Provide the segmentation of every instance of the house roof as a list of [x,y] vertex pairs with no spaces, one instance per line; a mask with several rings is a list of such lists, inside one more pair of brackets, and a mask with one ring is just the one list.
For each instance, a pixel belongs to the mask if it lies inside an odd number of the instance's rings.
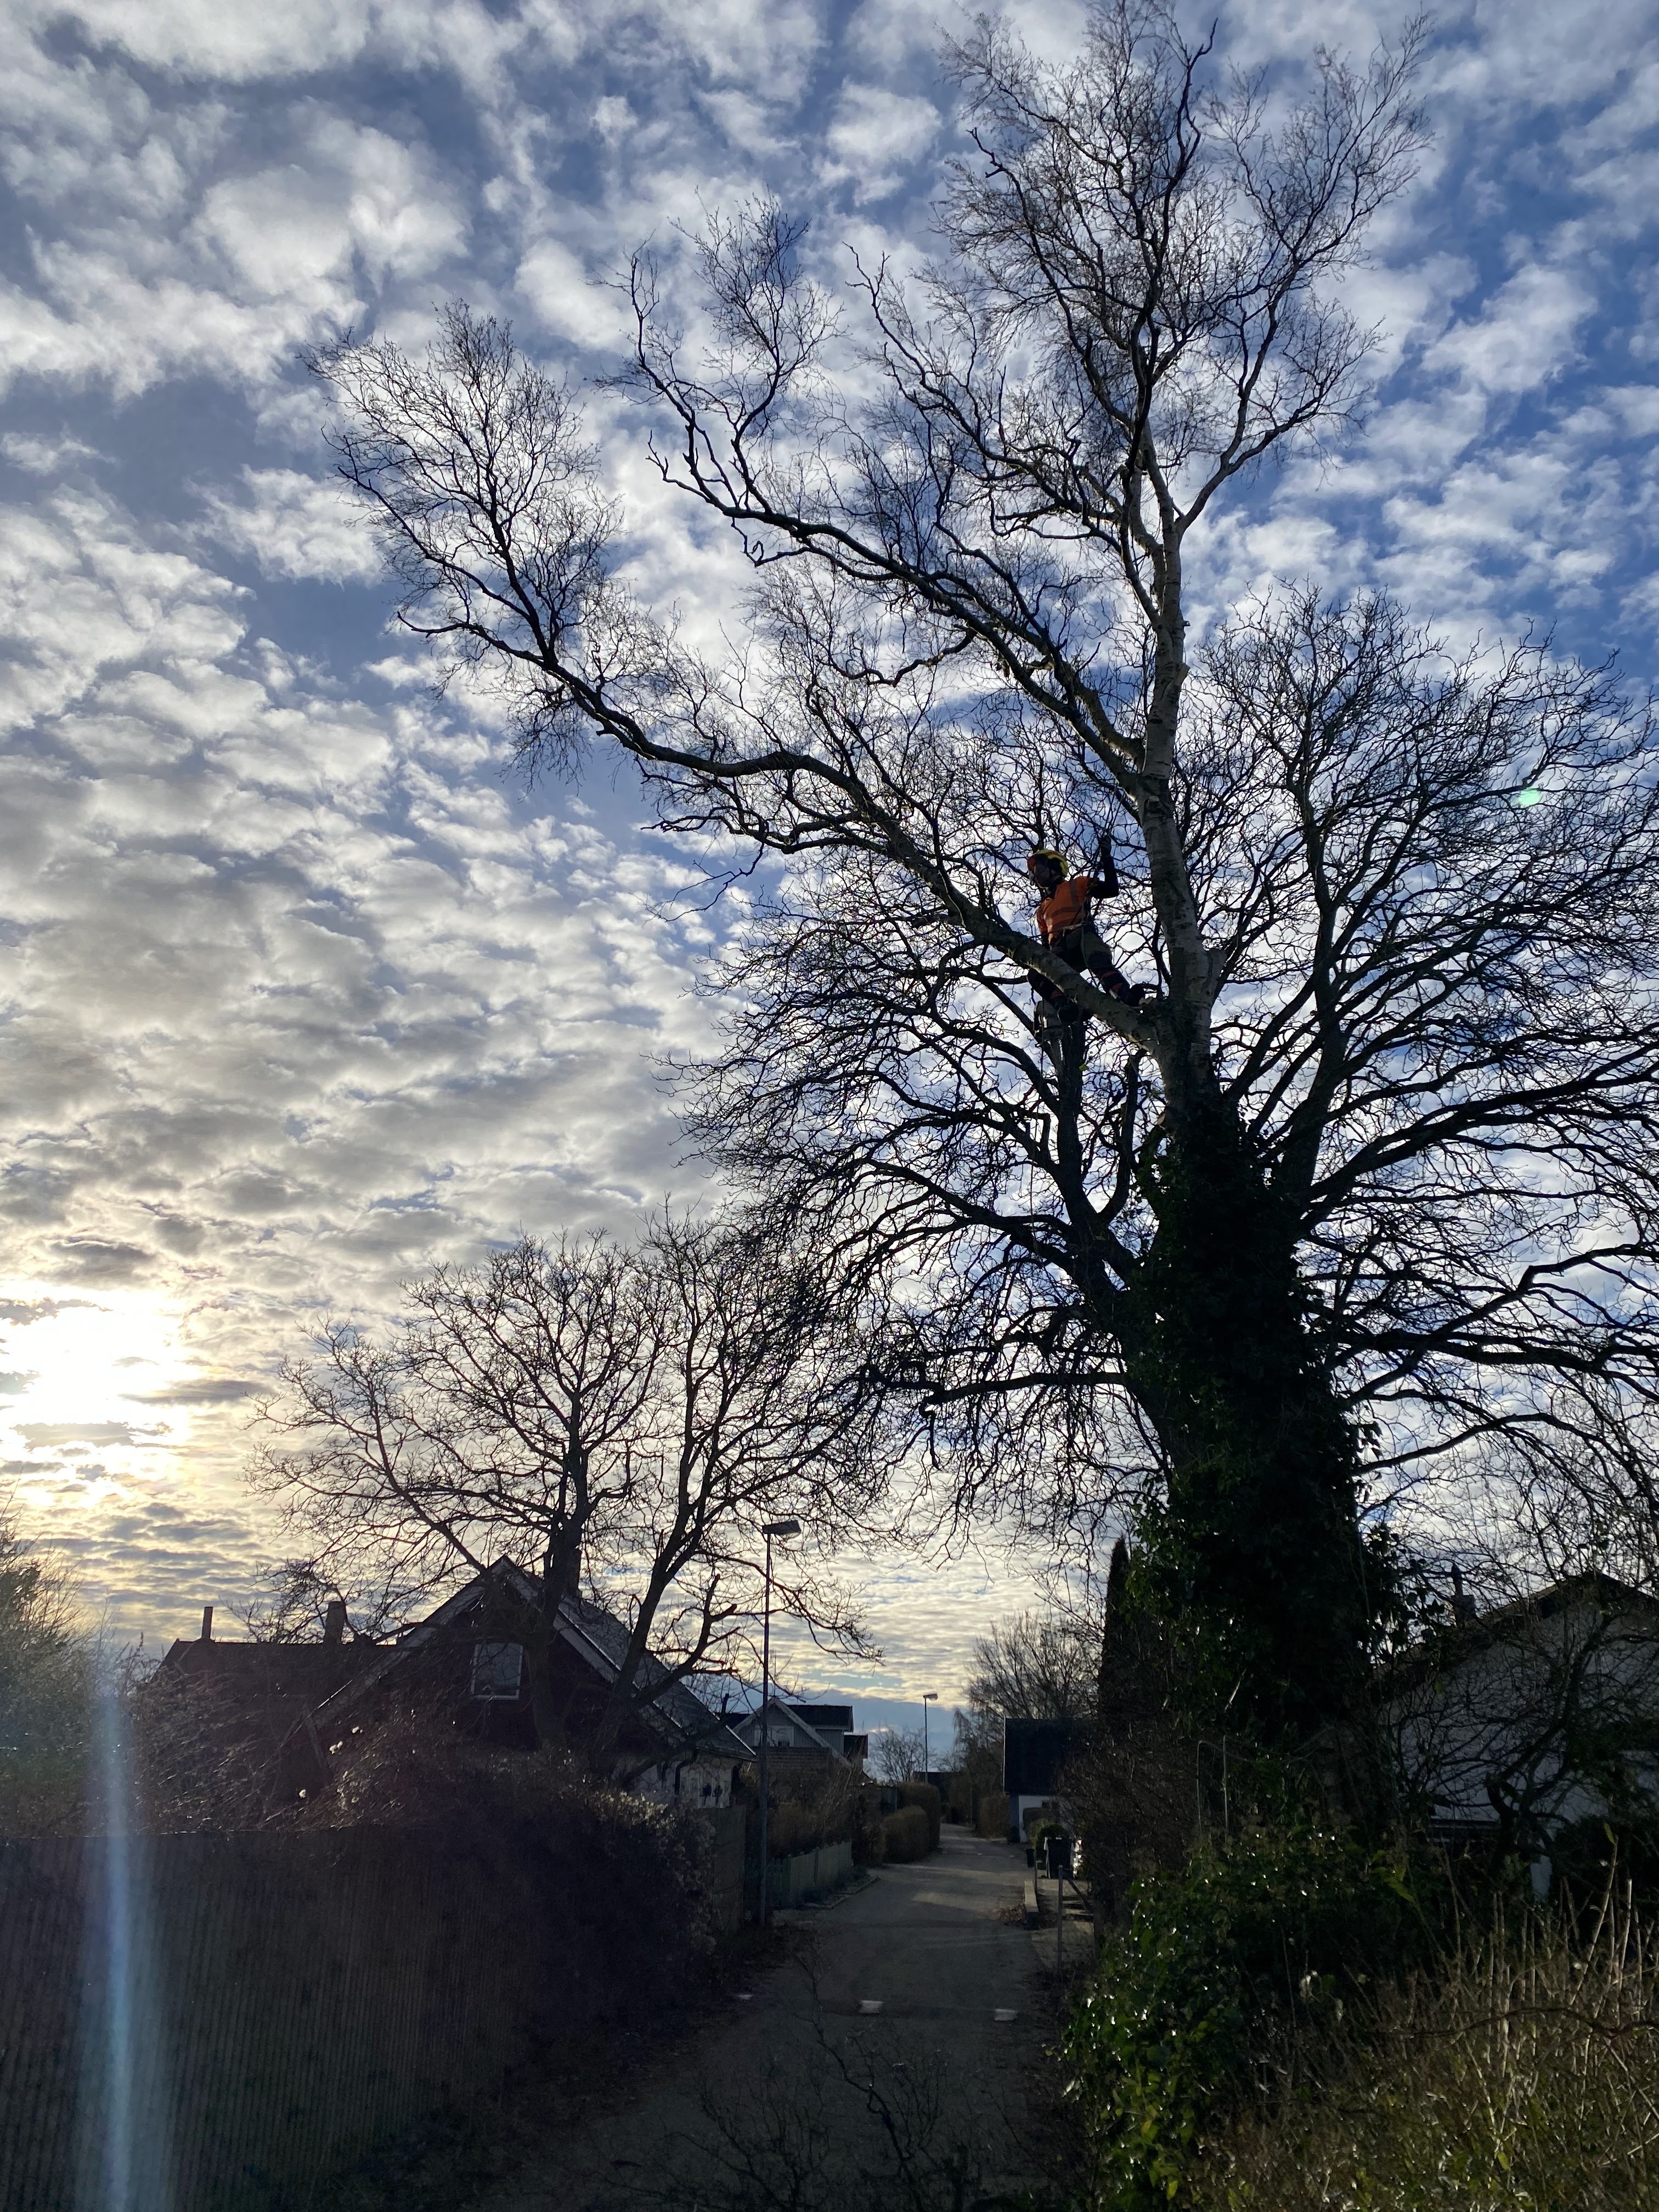
[[368,1642],[236,1642],[198,1638],[176,1640],[163,1657],[156,1674],[207,1684],[242,1728],[269,1735],[273,1742],[280,1741],[290,1727],[369,1669],[382,1655],[383,1648]]
[[809,1705],[792,1704],[791,1710],[814,1729],[832,1735],[837,1733],[849,1734],[854,1732],[854,1710],[850,1705]]
[[[463,1620],[468,1613],[506,1593],[527,1606],[539,1601],[534,1580],[512,1563],[502,1561],[484,1571],[391,1646],[378,1650],[361,1672],[334,1691],[317,1709],[317,1719],[332,1723],[413,1654]],[[639,1677],[643,1692],[635,1709],[639,1720],[677,1751],[695,1745],[701,1757],[747,1760],[750,1748],[678,1679],[647,1652],[640,1664]],[[614,1680],[625,1657],[629,1638],[626,1626],[609,1613],[578,1596],[567,1596],[559,1606],[559,1635],[603,1681]]]
[[[839,1758],[844,1756],[843,1729],[838,1717],[832,1725],[823,1725],[808,1717],[830,1711],[838,1716],[844,1712],[850,1724],[851,1707],[805,1707],[775,1696],[764,1707],[765,1713],[783,1718],[793,1734],[805,1741],[792,1747],[822,1753]],[[738,1733],[745,1737],[745,1753],[747,1756],[750,1731],[754,1741],[758,1741],[761,1721],[760,1708],[746,1714],[734,1724]],[[772,1748],[781,1748],[773,1737]]]
[[[642,1717],[665,1722],[683,1737],[696,1739],[708,1755],[747,1759],[748,1748],[723,1720],[711,1711],[680,1677],[676,1677],[648,1652],[641,1661],[640,1677],[649,1695],[640,1709]],[[630,1634],[623,1623],[605,1610],[576,1595],[561,1605],[561,1631],[567,1642],[596,1657],[612,1680],[626,1656]]]
[[1054,1792],[1065,1761],[1081,1731],[1081,1723],[1068,1718],[1009,1718],[1004,1722],[1004,1791],[1011,1796],[1048,1796]]
[[1645,1614],[1659,1626],[1659,1601],[1638,1588],[1597,1571],[1570,1577],[1467,1618],[1443,1622],[1392,1660],[1382,1672],[1382,1681],[1404,1687],[1427,1672],[1459,1668],[1515,1632],[1573,1611],[1593,1608],[1607,1615],[1623,1613]]

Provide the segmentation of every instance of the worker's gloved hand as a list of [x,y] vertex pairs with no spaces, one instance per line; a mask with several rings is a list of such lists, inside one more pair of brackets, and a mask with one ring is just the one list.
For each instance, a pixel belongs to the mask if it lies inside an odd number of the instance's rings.
[[1114,896],[1118,893],[1119,884],[1109,831],[1103,831],[1098,838],[1096,859],[1091,872],[1105,896]]

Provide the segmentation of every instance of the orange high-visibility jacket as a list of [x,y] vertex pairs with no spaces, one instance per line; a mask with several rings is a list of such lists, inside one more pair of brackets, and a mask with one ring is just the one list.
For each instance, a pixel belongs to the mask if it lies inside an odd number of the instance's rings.
[[1050,945],[1079,928],[1088,920],[1091,901],[1097,896],[1109,896],[1108,886],[1088,875],[1081,874],[1066,878],[1037,904],[1035,915],[1039,935],[1045,945]]

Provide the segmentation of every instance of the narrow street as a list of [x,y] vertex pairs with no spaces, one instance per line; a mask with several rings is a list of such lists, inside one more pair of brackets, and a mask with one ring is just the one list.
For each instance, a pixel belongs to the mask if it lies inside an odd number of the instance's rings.
[[617,2212],[623,2205],[720,2203],[721,2174],[744,2174],[748,2203],[766,2203],[765,2176],[821,2175],[823,2202],[896,2176],[902,2166],[928,2174],[957,2163],[984,2184],[1009,2184],[1022,2175],[1023,2069],[1051,2034],[1032,1937],[1018,1920],[1025,1869],[1023,1851],[945,1828],[940,1850],[917,1865],[884,1867],[862,1888],[822,1910],[788,1916],[803,1936],[801,1958],[758,1977],[730,2023],[704,2040],[673,2075],[633,2110],[611,2113],[561,2147],[555,2160],[481,2199],[479,2212]]

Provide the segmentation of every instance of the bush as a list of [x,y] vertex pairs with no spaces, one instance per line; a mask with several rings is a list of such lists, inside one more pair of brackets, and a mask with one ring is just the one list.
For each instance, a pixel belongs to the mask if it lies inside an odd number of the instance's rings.
[[878,1792],[867,1790],[860,1796],[853,1837],[854,1863],[868,1866],[880,1865],[885,1858],[884,1831]]
[[769,1856],[781,1859],[817,1848],[823,1840],[823,1824],[814,1808],[792,1797],[785,1797],[774,1803],[769,1809],[768,1829]]
[[1401,1866],[1342,1837],[1308,1827],[1251,1830],[1223,1850],[1200,1854],[1184,1873],[1157,1875],[1138,1886],[1129,1926],[1106,1948],[1096,1984],[1074,2015],[1065,2040],[1071,2083],[1099,2181],[1092,2203],[1103,2212],[1135,2212],[1181,2200],[1200,2134],[1224,2124],[1255,2093],[1271,2095],[1289,2079],[1298,2038],[1322,2035],[1420,1951],[1425,1924]]
[[838,1765],[825,1771],[798,1772],[772,1784],[772,1801],[769,1815],[769,1856],[779,1859],[856,1836],[861,1801],[860,1785],[854,1771]]
[[1008,1829],[1010,1799],[1000,1792],[984,1795],[980,1799],[976,1828],[977,1833],[981,1837],[1006,1838]]
[[1635,2212],[1659,2203],[1659,2144],[1652,2118],[1659,2105],[1659,2058],[1655,2027],[1659,1982],[1650,1940],[1627,1910],[1608,1909],[1582,1946],[1562,1917],[1496,1921],[1484,1942],[1465,1944],[1386,1992],[1358,2034],[1340,2039],[1316,2094],[1243,2118],[1194,2174],[1193,2206],[1212,2212],[1325,2212],[1328,2207],[1364,2207],[1367,2212],[1462,2212],[1462,2208],[1572,2208],[1572,2212]]
[[885,1817],[882,1824],[885,1859],[896,1863],[908,1863],[923,1859],[933,1847],[926,1809],[919,1805],[908,1805]]
[[1659,1820],[1650,1814],[1613,1821],[1589,1816],[1557,1830],[1550,1838],[1548,1847],[1557,1894],[1575,1909],[1608,1893],[1610,1886],[1620,1893],[1630,1888],[1638,1910],[1650,1917],[1659,1906]]
[[923,1783],[907,1782],[899,1786],[900,1808],[918,1808],[925,1814],[927,1824],[929,1850],[937,1849],[939,1844],[942,1808],[940,1793],[936,1786]]

